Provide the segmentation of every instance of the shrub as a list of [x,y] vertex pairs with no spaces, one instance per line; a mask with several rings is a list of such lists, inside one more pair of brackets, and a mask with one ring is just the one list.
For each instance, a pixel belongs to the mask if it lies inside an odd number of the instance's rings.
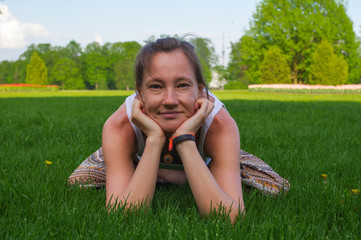
[[334,49],[332,45],[325,40],[319,44],[315,53],[313,59],[312,63],[310,67],[311,68],[309,80],[312,85],[320,84],[321,85],[340,85],[345,84],[348,76],[348,66],[342,55],[340,57],[334,53]]
[[26,83],[29,84],[46,85],[47,83],[47,68],[44,61],[42,59],[38,54],[36,51],[34,51],[26,70]]
[[224,87],[225,90],[240,89],[247,89],[247,85],[244,84],[244,83],[237,81],[229,81],[228,83],[227,81],[227,85],[226,83]]
[[281,49],[276,46],[273,46],[269,48],[269,49],[265,54],[264,60],[262,62],[260,68],[260,74],[261,72],[260,79],[261,83],[265,84],[278,83],[291,83],[291,78],[290,76],[291,70],[284,55],[282,54]]

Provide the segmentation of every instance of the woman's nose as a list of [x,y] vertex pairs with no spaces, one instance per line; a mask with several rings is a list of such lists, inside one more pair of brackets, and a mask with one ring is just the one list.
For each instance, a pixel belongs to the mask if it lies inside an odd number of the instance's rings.
[[166,90],[163,102],[164,105],[177,105],[178,103],[177,95],[175,91],[173,89],[169,89],[167,90]]

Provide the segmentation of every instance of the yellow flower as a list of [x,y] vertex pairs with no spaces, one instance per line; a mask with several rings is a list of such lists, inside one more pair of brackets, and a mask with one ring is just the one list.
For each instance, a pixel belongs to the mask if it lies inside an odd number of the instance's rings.
[[327,178],[327,174],[322,174],[322,177],[325,181]]
[[352,189],[351,191],[353,192],[351,193],[358,194],[360,193],[360,190],[358,189]]
[[45,163],[48,165],[54,164],[50,161],[46,160]]

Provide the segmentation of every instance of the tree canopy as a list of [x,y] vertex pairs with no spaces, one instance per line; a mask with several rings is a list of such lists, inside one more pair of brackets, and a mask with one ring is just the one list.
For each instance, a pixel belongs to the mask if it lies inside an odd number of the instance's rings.
[[264,0],[259,3],[250,23],[250,28],[240,40],[232,45],[231,59],[228,67],[233,80],[254,83],[260,83],[260,68],[268,50],[272,46],[277,46],[283,53],[291,70],[292,83],[310,83],[311,65],[314,53],[322,40],[326,40],[331,43],[337,56],[343,56],[347,63],[348,67],[348,74],[347,83],[360,83],[361,73],[360,48],[360,44],[353,30],[353,25],[346,12],[343,0]]
[[134,78],[133,65],[127,63],[133,63],[137,54],[141,47],[140,43],[134,42],[128,42],[120,43],[118,47],[118,51],[113,51],[113,54],[117,56],[115,61],[114,68],[116,87],[119,89],[125,89],[127,90],[135,88],[134,83]]
[[260,78],[261,82],[265,84],[280,83],[291,83],[290,73],[291,73],[286,59],[279,48],[280,47],[274,46],[272,46],[265,54],[264,60],[262,62],[260,68]]
[[80,70],[77,66],[76,62],[74,60],[66,58],[60,58],[56,63],[53,69],[53,79],[54,83],[55,83],[61,87],[61,89],[84,89],[85,87],[80,71]]
[[342,55],[337,55],[334,53],[334,49],[332,45],[325,40],[319,44],[319,45],[313,57],[313,60],[310,69],[311,74],[310,77],[310,84],[333,85],[341,85],[345,83],[347,79],[348,73],[348,66]]
[[26,82],[27,84],[46,85],[47,83],[47,75],[48,75],[47,71],[47,67],[46,67],[44,62],[40,56],[38,55],[37,51],[34,51],[30,60],[29,64],[27,65],[26,72]]
[[[227,68],[219,66],[213,43],[210,39],[189,35],[182,37],[176,35],[172,37],[189,41],[195,46],[195,50],[203,66],[203,70],[206,81],[210,82],[213,70],[219,73],[227,82],[224,88],[246,88],[250,84],[275,83],[334,84],[348,84],[361,83],[361,54],[360,41],[353,31],[352,23],[346,13],[343,0],[261,0],[249,24],[249,29],[241,36],[239,40],[231,44],[231,51]],[[49,43],[31,44],[23,54],[15,61],[0,61],[0,83],[23,83],[28,81],[28,77],[35,74],[35,69],[41,68],[48,81],[39,79],[39,83],[55,84],[64,89],[134,89],[133,63],[137,53],[142,46],[138,42],[132,41],[100,44],[94,41],[83,48],[80,44],[73,40],[65,46],[53,46]],[[31,61],[36,51],[38,61]],[[151,36],[147,41],[154,41],[157,37]],[[171,35],[160,35],[160,37],[168,37]]]
[[[23,83],[27,81],[28,76],[34,76],[34,69],[41,67],[46,70],[47,79],[46,83],[59,85],[63,89],[134,89],[133,65],[137,54],[142,46],[138,42],[134,41],[107,43],[102,45],[97,42],[93,42],[89,44],[83,49],[80,44],[73,40],[64,47],[58,46],[53,46],[49,43],[37,44],[31,44],[24,53],[20,55],[19,59],[15,62],[7,61],[0,62],[0,83]],[[217,59],[212,42],[206,38],[191,38],[191,42],[195,45],[197,53],[204,67],[206,78],[210,82],[211,70],[216,63]],[[27,68],[32,73],[27,74]],[[40,65],[40,58],[44,65]],[[41,82],[44,84],[44,80],[37,80]],[[34,60],[32,60],[35,53]]]

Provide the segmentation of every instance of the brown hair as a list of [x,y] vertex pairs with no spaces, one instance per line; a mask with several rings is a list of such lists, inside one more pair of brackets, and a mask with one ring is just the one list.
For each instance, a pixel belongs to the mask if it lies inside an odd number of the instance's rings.
[[198,57],[195,51],[195,47],[187,41],[179,40],[178,39],[169,37],[170,38],[164,38],[158,39],[154,42],[147,43],[139,52],[136,58],[134,68],[134,72],[136,89],[138,90],[141,85],[143,78],[144,72],[150,73],[151,58],[157,53],[162,52],[168,53],[177,50],[181,50],[185,55],[193,67],[196,79],[198,84],[202,84],[206,89],[207,97],[208,95],[208,91],[205,80],[203,76],[202,70],[202,66]]

